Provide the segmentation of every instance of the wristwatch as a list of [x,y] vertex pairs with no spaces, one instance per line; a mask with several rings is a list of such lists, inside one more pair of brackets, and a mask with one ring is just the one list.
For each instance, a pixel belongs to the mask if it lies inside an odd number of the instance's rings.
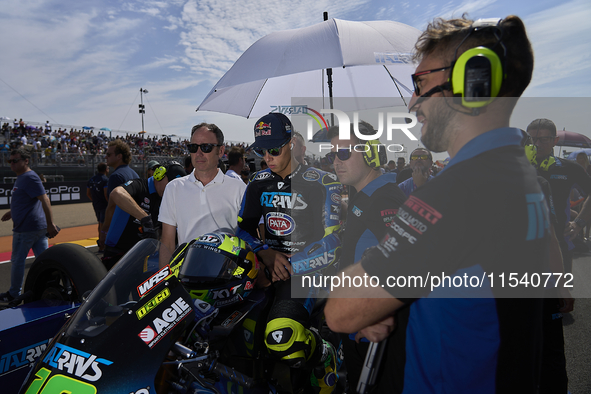
[[586,227],[587,224],[585,220],[581,218],[578,217],[574,219],[574,223],[578,225],[578,226],[582,228]]

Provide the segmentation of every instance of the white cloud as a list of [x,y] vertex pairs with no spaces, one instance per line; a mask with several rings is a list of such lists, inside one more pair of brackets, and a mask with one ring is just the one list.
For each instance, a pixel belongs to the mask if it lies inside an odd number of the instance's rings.
[[182,23],[181,43],[185,48],[186,61],[194,72],[210,76],[212,81],[217,80],[250,45],[263,36],[273,31],[308,26],[322,21],[322,12],[328,9],[330,17],[338,17],[362,7],[367,0],[348,0],[340,2],[337,7],[330,0],[305,0],[297,2],[271,2],[260,0],[249,1],[248,3],[227,3],[214,0],[189,0],[183,8],[181,17]]
[[[534,75],[527,94],[543,94],[565,96],[589,96],[588,90],[591,84],[591,43],[588,39],[591,35],[591,4],[586,0],[574,0],[534,14],[526,18],[525,21],[534,51],[535,59]],[[576,76],[577,76],[571,86],[564,86],[562,92],[547,85]]]

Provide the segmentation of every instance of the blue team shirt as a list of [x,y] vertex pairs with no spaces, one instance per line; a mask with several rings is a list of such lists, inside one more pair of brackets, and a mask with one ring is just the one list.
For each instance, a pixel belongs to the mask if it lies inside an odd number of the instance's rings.
[[111,174],[108,181],[107,190],[107,194],[109,196],[113,189],[121,185],[130,180],[140,178],[138,174],[132,169],[127,165],[121,165]]
[[46,194],[45,189],[38,175],[33,171],[28,171],[23,174],[18,176],[13,188],[11,196],[11,214],[13,222],[13,232],[27,232],[36,231],[47,228],[47,224],[41,201],[36,197]]

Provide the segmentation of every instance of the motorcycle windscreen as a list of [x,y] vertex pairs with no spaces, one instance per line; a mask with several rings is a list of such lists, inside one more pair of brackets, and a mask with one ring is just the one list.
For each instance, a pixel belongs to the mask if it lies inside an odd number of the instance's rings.
[[195,316],[191,298],[175,276],[165,276],[169,266],[159,269],[156,258],[159,244],[151,239],[137,244],[101,282],[86,301],[56,336],[31,372],[20,393],[57,393],[68,392],[82,394],[90,393],[109,394],[133,393],[154,394],[167,391],[160,389],[161,382],[154,379],[171,347],[192,324]]
[[184,281],[189,280],[192,282],[219,283],[224,283],[233,278],[238,266],[234,259],[221,252],[217,248],[200,245],[191,245],[185,257],[178,276]]

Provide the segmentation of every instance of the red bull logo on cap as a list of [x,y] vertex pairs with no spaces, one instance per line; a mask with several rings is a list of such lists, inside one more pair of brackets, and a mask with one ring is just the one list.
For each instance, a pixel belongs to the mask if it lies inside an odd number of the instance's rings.
[[271,123],[259,122],[259,123],[255,125],[255,139],[256,137],[265,136],[270,136],[271,134]]

